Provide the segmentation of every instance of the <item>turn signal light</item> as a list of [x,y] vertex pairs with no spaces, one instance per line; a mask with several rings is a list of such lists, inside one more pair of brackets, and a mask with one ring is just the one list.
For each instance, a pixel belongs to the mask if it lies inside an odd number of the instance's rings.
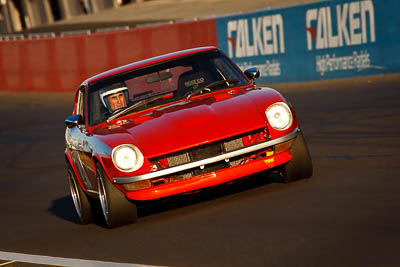
[[284,152],[290,149],[292,145],[293,140],[291,140],[275,145],[274,149],[276,154]]
[[143,181],[138,181],[133,183],[125,184],[123,185],[126,190],[129,191],[134,191],[146,189],[151,187],[151,181],[149,180],[141,180]]

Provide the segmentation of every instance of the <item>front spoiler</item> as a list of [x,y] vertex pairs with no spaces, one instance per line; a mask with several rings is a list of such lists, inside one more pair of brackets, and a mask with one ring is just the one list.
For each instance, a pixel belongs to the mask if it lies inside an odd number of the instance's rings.
[[164,169],[140,175],[127,177],[115,177],[112,179],[114,183],[120,184],[124,184],[131,183],[148,179],[156,178],[165,176],[187,170],[198,167],[202,167],[208,164],[210,164],[225,160],[227,161],[231,158],[253,152],[273,146],[290,140],[296,138],[300,130],[297,128],[293,130],[293,131],[286,135],[272,140],[246,147],[213,157],[198,161],[188,163],[169,168]]

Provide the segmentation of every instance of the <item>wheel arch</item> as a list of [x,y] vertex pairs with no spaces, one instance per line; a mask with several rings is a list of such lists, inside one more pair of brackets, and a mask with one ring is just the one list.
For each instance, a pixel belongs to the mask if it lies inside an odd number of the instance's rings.
[[72,160],[72,158],[68,150],[67,152],[66,150],[65,154],[66,164],[69,164],[71,167],[75,175],[82,190],[86,190],[80,177],[75,165]]
[[94,174],[97,178],[97,171],[96,164],[99,164],[102,168],[106,176],[111,183],[122,192],[125,194],[126,194],[126,192],[122,186],[123,185],[118,184],[114,184],[110,174],[109,175],[108,169],[101,156],[102,155],[96,154],[94,154],[93,157],[93,166]]
[[110,175],[102,158],[101,155],[97,154],[93,154],[93,165],[94,175],[97,176],[97,171],[96,164],[100,164],[104,171],[107,176],[107,178],[111,181]]

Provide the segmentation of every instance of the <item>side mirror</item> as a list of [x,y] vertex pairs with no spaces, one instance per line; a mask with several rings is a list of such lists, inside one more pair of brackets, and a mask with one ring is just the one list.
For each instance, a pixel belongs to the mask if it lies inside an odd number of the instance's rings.
[[80,115],[72,115],[65,119],[66,126],[69,128],[71,128],[79,125],[80,123],[81,125],[82,120],[82,116]]
[[248,69],[244,71],[246,72],[244,72],[247,77],[254,83],[255,79],[256,79],[260,77],[260,73],[258,69],[255,67],[251,68]]

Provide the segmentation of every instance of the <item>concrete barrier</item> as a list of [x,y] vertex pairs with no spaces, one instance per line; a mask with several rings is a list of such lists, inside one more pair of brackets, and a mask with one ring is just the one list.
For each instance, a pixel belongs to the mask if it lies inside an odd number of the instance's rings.
[[200,46],[217,45],[215,19],[203,20],[161,25],[135,29],[127,31],[100,33],[84,36],[73,36],[34,40],[4,41],[0,43],[0,91],[50,91],[59,92],[75,90],[82,81],[91,76],[112,68],[150,57],[166,53]]

